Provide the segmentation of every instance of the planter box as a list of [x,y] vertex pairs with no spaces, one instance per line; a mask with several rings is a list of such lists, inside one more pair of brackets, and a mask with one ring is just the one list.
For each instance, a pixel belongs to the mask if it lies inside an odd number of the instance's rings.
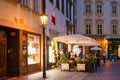
[[85,71],[85,64],[77,64],[77,71]]
[[61,66],[61,70],[70,70],[69,65],[69,63],[62,63]]
[[87,67],[87,72],[94,72],[94,63],[88,63],[86,67]]

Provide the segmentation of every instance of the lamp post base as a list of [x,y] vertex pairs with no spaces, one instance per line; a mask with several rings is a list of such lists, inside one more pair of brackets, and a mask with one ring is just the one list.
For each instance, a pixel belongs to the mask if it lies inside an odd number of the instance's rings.
[[46,72],[43,73],[43,78],[46,78]]

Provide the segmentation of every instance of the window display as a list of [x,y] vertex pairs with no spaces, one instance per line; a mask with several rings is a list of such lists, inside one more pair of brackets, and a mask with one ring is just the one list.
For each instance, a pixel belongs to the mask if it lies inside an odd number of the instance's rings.
[[28,35],[28,64],[35,64],[40,62],[40,52],[39,45],[40,47],[39,40],[39,36],[32,35]]
[[53,61],[53,53],[52,48],[53,47],[49,46],[49,62],[52,63]]

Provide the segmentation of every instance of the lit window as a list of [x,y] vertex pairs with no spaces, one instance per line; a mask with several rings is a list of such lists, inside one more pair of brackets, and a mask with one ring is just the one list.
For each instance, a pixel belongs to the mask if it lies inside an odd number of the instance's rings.
[[36,64],[40,62],[40,42],[39,44],[40,39],[39,36],[37,36],[29,34],[28,37],[28,64]]

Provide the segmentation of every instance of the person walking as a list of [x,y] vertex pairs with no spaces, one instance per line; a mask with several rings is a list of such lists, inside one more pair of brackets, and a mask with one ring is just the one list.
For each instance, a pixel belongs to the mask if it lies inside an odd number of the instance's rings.
[[105,64],[106,58],[106,54],[104,50],[103,55],[103,61]]

